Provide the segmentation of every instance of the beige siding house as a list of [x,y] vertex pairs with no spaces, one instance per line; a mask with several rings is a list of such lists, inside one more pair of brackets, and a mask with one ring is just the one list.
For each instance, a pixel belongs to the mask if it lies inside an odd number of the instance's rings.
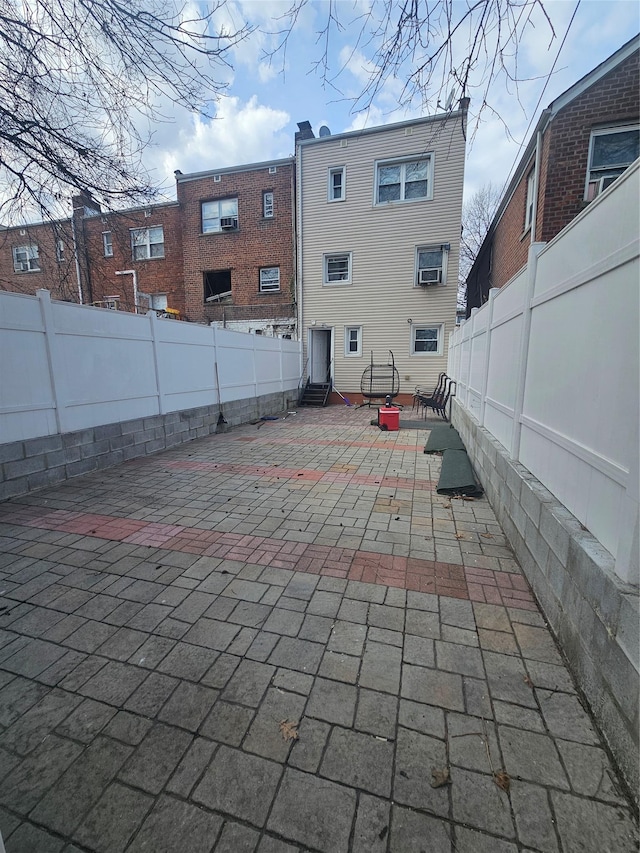
[[297,140],[297,244],[299,321],[308,372],[312,382],[322,382],[329,374],[336,388],[353,402],[361,401],[360,380],[373,355],[374,363],[386,363],[392,350],[400,378],[400,397],[412,394],[415,387],[433,387],[440,372],[446,370],[448,337],[455,326],[465,147],[466,101],[460,110],[431,117],[337,135]]

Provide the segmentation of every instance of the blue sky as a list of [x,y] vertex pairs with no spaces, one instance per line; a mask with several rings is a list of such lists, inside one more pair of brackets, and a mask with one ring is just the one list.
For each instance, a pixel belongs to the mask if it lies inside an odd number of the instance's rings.
[[[400,82],[390,81],[365,111],[354,111],[353,100],[365,86],[368,55],[357,41],[360,26],[357,19],[370,7],[370,0],[338,0],[337,8],[343,31],[334,29],[328,45],[328,60],[331,75],[336,75],[332,85],[325,84],[313,64],[322,58],[324,44],[317,39],[326,19],[328,0],[312,0],[304,9],[288,41],[285,57],[281,54],[270,64],[263,56],[278,40],[264,31],[274,30],[273,21],[290,7],[292,0],[227,0],[220,21],[232,30],[247,22],[258,27],[254,35],[232,51],[233,70],[224,71],[227,93],[216,106],[216,119],[209,121],[173,111],[173,121],[154,126],[153,145],[147,149],[145,163],[151,168],[154,182],[166,188],[167,197],[174,197],[173,170],[188,173],[293,155],[296,122],[309,119],[317,135],[320,125],[326,125],[335,133],[388,123],[434,112],[418,103],[399,108]],[[478,90],[471,91],[470,122],[475,131],[468,145],[465,179],[465,199],[488,180],[502,186],[519,151],[528,138],[542,109],[637,33],[640,27],[639,4],[634,0],[581,0],[570,28],[569,22],[577,6],[576,0],[545,0],[545,7],[557,36],[552,40],[550,28],[538,12],[522,39],[518,55],[520,85],[506,87],[501,80],[489,94],[497,115],[485,111],[476,125],[479,106]],[[557,56],[555,71],[548,79]]]

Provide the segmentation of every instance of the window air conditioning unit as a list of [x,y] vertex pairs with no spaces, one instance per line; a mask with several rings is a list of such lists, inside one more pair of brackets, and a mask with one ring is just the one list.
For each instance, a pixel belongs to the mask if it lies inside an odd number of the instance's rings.
[[418,285],[424,286],[437,285],[442,283],[442,272],[441,268],[428,268],[424,269],[419,269]]
[[237,219],[230,217],[225,217],[220,220],[221,229],[228,230],[237,228]]

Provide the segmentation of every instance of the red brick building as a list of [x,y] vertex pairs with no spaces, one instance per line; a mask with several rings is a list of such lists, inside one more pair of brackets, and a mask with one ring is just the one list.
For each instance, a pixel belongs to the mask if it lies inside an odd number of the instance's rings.
[[549,242],[639,156],[640,116],[639,37],[635,37],[555,100],[544,111],[521,159],[467,279],[467,315],[486,301],[490,287],[503,287],[526,263],[529,245],[533,242]]
[[129,311],[145,311],[149,308],[174,311],[184,314],[184,303],[181,213],[178,203],[172,202],[107,214],[91,210],[74,214],[80,267],[87,303]]
[[127,311],[163,310],[192,322],[215,323],[236,329],[275,335],[296,335],[294,264],[294,158],[186,175],[176,172],[178,201],[107,213],[89,196],[73,197],[73,219],[0,230],[0,289],[33,294],[39,289],[50,289],[53,298]]
[[49,223],[43,223],[0,229],[0,289],[16,293],[33,294],[40,288],[50,289],[53,299],[78,302],[80,293],[74,253],[71,220],[61,220]]
[[279,335],[295,333],[294,238],[294,162],[292,158],[185,175],[176,172],[178,202],[181,209],[185,318],[200,322],[214,322],[245,331],[256,331]]

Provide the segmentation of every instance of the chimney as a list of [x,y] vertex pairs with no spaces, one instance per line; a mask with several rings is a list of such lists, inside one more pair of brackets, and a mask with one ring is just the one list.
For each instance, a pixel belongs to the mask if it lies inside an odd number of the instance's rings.
[[72,196],[72,205],[74,216],[76,211],[82,210],[83,216],[84,216],[101,212],[101,208],[88,191],[82,191],[77,195]]
[[298,122],[299,131],[295,132],[295,144],[303,140],[316,138],[312,129],[309,121]]

